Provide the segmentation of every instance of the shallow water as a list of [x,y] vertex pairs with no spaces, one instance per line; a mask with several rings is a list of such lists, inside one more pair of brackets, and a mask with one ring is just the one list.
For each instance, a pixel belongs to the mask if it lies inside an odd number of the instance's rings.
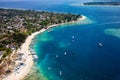
[[[120,40],[117,35],[115,34],[120,35],[118,31],[116,29],[120,28],[119,18],[120,19],[117,8],[113,9],[111,14],[111,8],[106,7],[104,8],[99,7],[95,8],[91,7],[90,8],[86,7],[79,7],[79,11],[83,10],[82,14],[85,15],[92,20],[88,25],[87,21],[88,23],[90,21],[85,20],[84,24],[79,24],[66,26],[62,26],[55,28],[54,28],[52,32],[46,32],[41,34],[36,37],[37,40],[34,46],[35,51],[36,51],[39,58],[38,63],[37,61],[36,67],[40,70],[41,74],[42,74],[48,78],[48,80],[119,80],[120,68],[120,63],[119,65],[120,57],[120,50],[119,48],[120,44]],[[87,8],[89,13],[90,10],[90,14],[83,11]],[[103,47],[100,47],[98,43],[102,43]],[[60,75],[60,70],[62,73],[62,75]],[[110,30],[108,29],[115,29],[115,30]],[[45,38],[45,41],[41,39]],[[107,30],[108,33],[104,32]],[[65,53],[67,54],[65,56],[64,52]],[[96,10],[99,9],[98,11]]]
[[[78,6],[70,6],[70,4],[51,5],[47,5],[44,7],[43,5],[23,6],[13,6],[9,4],[8,8],[9,7],[16,8],[23,8],[39,10],[51,11],[69,13],[73,13],[82,14],[90,18],[84,21],[80,24],[69,25],[65,25],[54,28],[52,32],[45,32],[36,36],[35,41],[32,47],[36,52],[37,56],[38,55],[39,59],[36,63],[35,67],[39,70],[37,71],[41,73],[36,76],[38,76],[42,75],[46,78],[43,79],[50,80],[120,80],[120,47],[119,49],[120,43],[120,30],[119,32],[120,26],[120,7],[108,7]],[[104,46],[98,46],[100,42]],[[59,74],[62,73],[62,75]],[[4,7],[6,6],[1,6]]]

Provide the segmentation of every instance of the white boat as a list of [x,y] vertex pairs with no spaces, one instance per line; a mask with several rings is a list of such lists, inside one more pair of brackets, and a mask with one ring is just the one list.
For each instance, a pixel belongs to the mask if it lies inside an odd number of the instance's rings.
[[58,58],[58,55],[56,55],[56,58]]
[[33,56],[36,58],[38,58],[38,56],[36,55]]
[[51,70],[51,67],[48,67],[48,70]]
[[64,55],[67,55],[67,52],[64,52]]
[[59,71],[59,74],[62,75],[62,71]]
[[36,52],[34,50],[30,48],[30,50],[29,48],[30,52]]
[[101,48],[103,46],[102,43],[98,43]]
[[48,29],[48,32],[52,32],[53,30],[52,29]]
[[72,36],[73,39],[76,37]]
[[33,55],[33,60],[36,62],[38,60],[38,56],[37,55]]

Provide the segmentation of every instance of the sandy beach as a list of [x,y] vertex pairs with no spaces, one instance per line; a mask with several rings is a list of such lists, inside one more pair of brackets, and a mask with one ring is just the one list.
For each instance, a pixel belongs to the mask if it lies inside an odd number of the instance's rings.
[[[22,57],[21,62],[19,60],[19,63],[22,63],[23,64],[16,67],[15,65],[15,68],[19,67],[17,68],[19,69],[14,69],[11,74],[4,76],[3,80],[21,80],[26,76],[27,76],[32,69],[32,68],[34,64],[34,60],[32,55],[30,54],[32,54],[29,48],[32,40],[36,35],[41,33],[45,31],[47,29],[41,29],[40,31],[33,33],[29,36],[27,38],[25,41],[25,44],[24,42],[19,50],[17,50],[17,52],[22,53],[23,59]],[[87,18],[84,16],[83,15],[81,19],[80,17],[77,21],[73,21],[65,23],[58,24],[52,25],[47,28],[49,28],[61,25],[72,23],[81,22],[79,21],[84,20]]]

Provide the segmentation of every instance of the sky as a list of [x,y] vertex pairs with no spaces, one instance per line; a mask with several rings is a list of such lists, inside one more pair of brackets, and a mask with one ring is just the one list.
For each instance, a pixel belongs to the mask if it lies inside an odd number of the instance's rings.
[[29,1],[37,2],[35,1],[46,2],[84,2],[97,1],[120,1],[120,0],[0,0],[0,2],[15,2],[24,1],[28,1],[31,2]]
[[33,4],[37,4],[36,5],[40,3],[45,5],[52,4],[58,4],[71,3],[80,3],[89,2],[93,0],[0,0],[0,3],[4,2],[5,5],[5,3],[16,2],[23,2],[21,3],[28,2],[33,2]]
[[76,1],[83,2],[87,1],[85,2],[90,1],[92,0],[0,0],[0,2],[11,2],[24,1],[35,1],[33,2],[38,1],[46,1],[44,2],[48,1],[52,1],[57,2],[57,1],[62,2],[67,2]]

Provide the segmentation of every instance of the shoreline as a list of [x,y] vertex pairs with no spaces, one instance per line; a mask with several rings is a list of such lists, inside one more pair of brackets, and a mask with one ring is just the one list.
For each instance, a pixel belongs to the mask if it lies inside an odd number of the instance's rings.
[[33,38],[37,35],[49,29],[50,28],[55,27],[62,25],[69,24],[74,24],[86,19],[86,17],[82,15],[80,16],[83,16],[79,18],[75,21],[67,22],[66,23],[54,24],[47,27],[49,28],[46,29],[42,29],[39,31],[33,33],[27,37],[25,41],[22,45],[20,49],[17,50],[17,52],[22,53],[22,54],[24,58],[21,60],[20,59],[21,63],[25,64],[21,66],[17,66],[20,68],[16,70],[17,67],[15,65],[15,71],[12,71],[12,73],[8,75],[4,76],[5,77],[1,80],[21,80],[25,78],[29,73],[32,69],[34,64],[34,59],[30,50],[30,45],[32,41]]

